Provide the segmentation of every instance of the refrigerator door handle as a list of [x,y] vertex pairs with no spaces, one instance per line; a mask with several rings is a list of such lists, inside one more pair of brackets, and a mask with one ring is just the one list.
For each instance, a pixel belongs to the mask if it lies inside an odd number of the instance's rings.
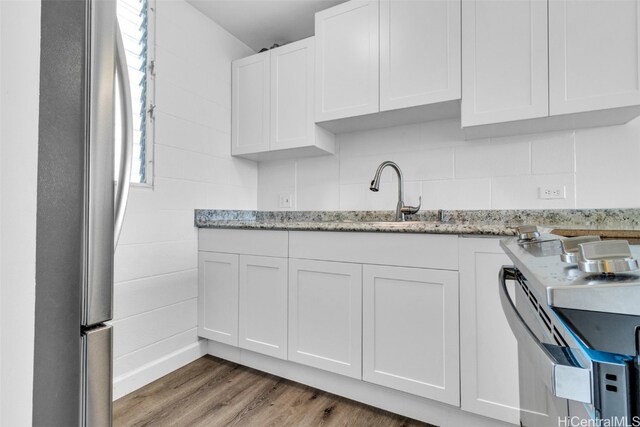
[[119,96],[121,104],[121,147],[119,163],[119,174],[117,182],[115,201],[114,252],[117,245],[122,228],[129,192],[129,184],[131,176],[131,171],[133,144],[132,111],[130,84],[122,35],[119,25],[116,23],[116,75],[118,79]]
[[86,326],[98,324],[112,318],[113,284],[114,219],[114,104],[116,33],[116,18],[115,1],[92,0],[87,3],[88,32],[87,36],[88,52],[86,88],[87,118],[87,136],[85,152],[83,251],[82,315],[81,324]]
[[93,427],[111,427],[112,423],[112,349],[113,339],[111,326],[103,325],[83,331],[81,337],[82,368],[81,403],[81,419],[80,426]]

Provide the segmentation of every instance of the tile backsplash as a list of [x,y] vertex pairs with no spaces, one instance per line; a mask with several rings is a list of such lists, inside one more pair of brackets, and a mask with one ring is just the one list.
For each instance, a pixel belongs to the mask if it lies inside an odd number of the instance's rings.
[[[379,164],[385,160],[392,160],[402,168],[405,182],[405,203],[415,205],[421,195],[424,209],[527,209],[620,208],[640,206],[640,167],[640,118],[626,125],[465,141],[458,119],[454,119],[337,135],[337,150],[335,156],[330,156],[259,163],[258,173],[258,210],[290,210],[279,206],[279,195],[292,195],[292,210],[394,210],[397,199],[397,179],[392,170],[385,170],[379,193],[369,192],[369,184]],[[539,187],[564,188],[566,197],[562,199],[539,199]]]

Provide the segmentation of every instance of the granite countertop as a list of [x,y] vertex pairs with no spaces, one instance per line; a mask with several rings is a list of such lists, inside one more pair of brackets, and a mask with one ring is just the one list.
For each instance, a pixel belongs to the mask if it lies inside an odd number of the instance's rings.
[[538,225],[541,232],[558,234],[564,236],[595,234],[608,238],[640,239],[640,209],[541,210],[466,210],[422,211],[415,215],[410,216],[408,221],[395,223],[393,211],[261,211],[239,210],[218,210],[196,209],[195,214],[195,226],[201,228],[216,228],[282,230],[331,231],[427,233],[448,234],[493,235],[515,235],[517,226],[524,224]]

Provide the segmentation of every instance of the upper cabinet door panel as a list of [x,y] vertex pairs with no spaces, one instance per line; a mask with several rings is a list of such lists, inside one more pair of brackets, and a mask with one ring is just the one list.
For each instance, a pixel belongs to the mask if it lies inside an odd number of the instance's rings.
[[637,0],[596,1],[592,0],[549,0],[549,9],[550,107],[551,115],[571,113],[640,104],[640,84],[639,51],[640,39],[639,22],[640,6]]
[[378,1],[367,1],[353,0],[315,14],[316,48],[316,101],[315,116],[317,122],[379,112],[379,38]]
[[547,45],[547,2],[539,0],[464,0],[462,6],[462,55],[464,66],[462,73],[463,94],[462,107],[462,127],[548,116],[548,68]]
[[232,62],[232,155],[242,154],[269,150],[270,104],[270,51],[258,54]]
[[272,116],[271,135],[271,150],[305,146],[313,143],[314,119],[314,98],[313,94],[314,82],[314,38],[309,38],[272,50],[271,61],[271,112]]
[[380,110],[382,111],[452,100],[460,98],[461,61],[460,42],[461,33],[460,24],[460,0],[440,0],[426,1],[404,0],[381,0],[380,5]]

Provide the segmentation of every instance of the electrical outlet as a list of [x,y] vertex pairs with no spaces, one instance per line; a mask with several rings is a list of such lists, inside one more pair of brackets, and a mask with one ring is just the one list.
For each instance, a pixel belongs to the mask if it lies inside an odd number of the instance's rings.
[[279,202],[278,204],[279,208],[291,208],[292,206],[292,197],[290,193],[282,193],[280,194],[279,195]]
[[566,199],[566,186],[547,186],[545,187],[539,187],[539,199]]

